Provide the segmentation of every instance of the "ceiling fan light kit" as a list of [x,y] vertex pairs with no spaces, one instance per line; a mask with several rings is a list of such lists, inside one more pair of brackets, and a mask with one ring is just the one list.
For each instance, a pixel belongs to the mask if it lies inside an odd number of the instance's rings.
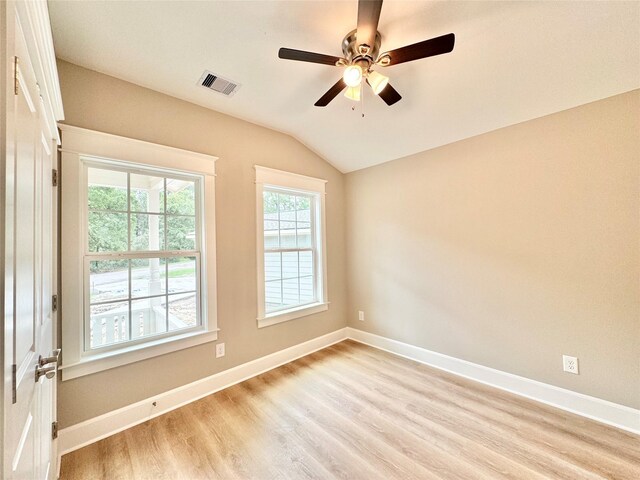
[[378,95],[382,92],[389,82],[389,78],[375,71],[370,71],[367,78],[368,82],[372,89],[375,94]]
[[357,27],[346,35],[341,43],[344,58],[280,47],[278,58],[337,66],[343,68],[343,77],[322,96],[314,105],[322,107],[326,106],[343,90],[347,87],[346,97],[356,101],[361,99],[363,79],[371,87],[372,91],[390,106],[399,101],[402,97],[389,83],[389,78],[372,69],[375,66],[385,67],[451,52],[455,43],[455,35],[452,33],[413,44],[380,54],[381,35],[377,30],[383,0],[359,0]]
[[343,79],[346,84],[350,87],[355,87],[360,85],[362,80],[363,74],[362,68],[358,65],[350,65],[345,68],[343,75]]
[[361,84],[359,84],[355,86],[349,86],[346,91],[344,95],[347,98],[356,102],[361,100]]

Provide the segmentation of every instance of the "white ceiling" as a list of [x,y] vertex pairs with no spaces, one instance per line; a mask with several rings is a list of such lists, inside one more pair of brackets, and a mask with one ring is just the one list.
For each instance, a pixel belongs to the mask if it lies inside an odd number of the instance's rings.
[[[451,32],[456,33],[456,46],[452,53],[383,69],[404,99],[390,108],[372,94],[364,98],[364,119],[354,103],[340,95],[326,108],[313,107],[314,102],[342,76],[340,68],[278,59],[277,52],[281,46],[341,56],[341,38],[356,25],[357,1],[289,1],[165,2],[101,1],[79,2],[53,0],[49,4],[57,55],[64,60],[293,135],[345,173],[621,93],[640,87],[640,2],[612,2],[384,1],[379,29],[383,37],[383,51]],[[205,68],[243,84],[236,95],[229,98],[195,85]]]

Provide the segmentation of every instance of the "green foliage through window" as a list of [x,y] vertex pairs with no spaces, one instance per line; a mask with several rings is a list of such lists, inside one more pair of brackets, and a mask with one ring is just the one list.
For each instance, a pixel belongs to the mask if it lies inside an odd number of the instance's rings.
[[[144,213],[126,213],[128,209],[132,212],[148,212],[149,192],[140,188],[131,189],[131,194],[127,196],[127,186],[107,185],[95,180],[104,172],[104,176],[114,178],[119,174],[118,183],[126,185],[126,173],[92,168],[88,188],[88,246],[90,252],[121,252],[150,250],[149,231],[158,233],[156,247],[151,250],[195,250],[196,246],[196,209],[195,182],[167,179],[167,183],[174,182],[166,198],[166,214],[156,212],[163,212],[165,200],[164,188],[156,192],[159,207],[154,210],[155,215]],[[92,263],[91,273],[97,273],[118,270],[127,265],[127,261],[115,260]],[[168,261],[181,261],[176,258]],[[130,205],[126,204],[129,197]]]

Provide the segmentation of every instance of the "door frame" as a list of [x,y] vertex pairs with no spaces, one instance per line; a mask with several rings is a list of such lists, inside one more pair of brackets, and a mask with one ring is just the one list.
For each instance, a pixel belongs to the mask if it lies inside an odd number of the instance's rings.
[[[54,165],[58,164],[57,148],[60,144],[57,122],[64,119],[63,109],[48,8],[46,0],[26,1],[7,0],[0,2],[0,131],[0,200],[0,205],[6,205],[5,199],[7,182],[6,173],[7,159],[14,156],[14,123],[13,112],[14,92],[15,22],[16,16],[24,31],[28,52],[38,85],[46,124],[53,137],[50,139]],[[12,295],[4,295],[12,289],[12,265],[6,265],[5,258],[12,256],[11,245],[5,245],[6,225],[6,213],[4,208],[0,208],[0,291],[0,343],[1,347],[0,364],[3,374],[0,391],[0,477],[9,478],[11,466],[4,450],[8,405],[12,405],[12,371],[13,345],[7,341],[6,329],[11,328],[13,320],[6,312],[13,312]],[[59,227],[58,192],[54,191],[52,202],[52,230],[53,239],[52,252],[53,294],[59,295],[59,245],[58,241]],[[55,440],[52,444],[51,473],[57,475],[58,468],[57,447]],[[55,311],[52,315],[53,343],[58,345],[59,317]],[[55,402],[56,386],[54,382],[53,393]],[[54,420],[56,412],[54,402]]]

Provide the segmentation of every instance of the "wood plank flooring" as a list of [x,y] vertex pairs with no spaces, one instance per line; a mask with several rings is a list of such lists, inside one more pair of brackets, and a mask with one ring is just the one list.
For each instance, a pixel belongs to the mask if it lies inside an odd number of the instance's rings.
[[346,341],[310,355],[64,456],[61,468],[62,480],[83,479],[400,479],[640,479],[640,437],[350,341]]

